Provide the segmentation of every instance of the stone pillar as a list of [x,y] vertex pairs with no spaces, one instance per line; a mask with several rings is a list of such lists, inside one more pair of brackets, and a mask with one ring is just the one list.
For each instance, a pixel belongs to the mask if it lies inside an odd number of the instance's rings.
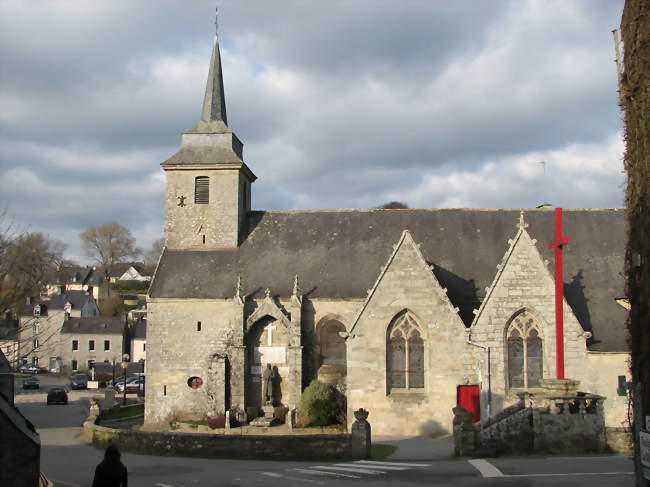
[[303,373],[302,368],[303,364],[302,329],[302,296],[298,288],[298,279],[296,275],[294,282],[293,291],[288,308],[290,315],[289,345],[288,349],[290,372],[291,376],[290,393],[288,404],[299,404],[302,392],[302,381]]
[[226,363],[227,357],[224,355],[214,355],[211,360],[208,375],[208,382],[206,385],[206,390],[209,398],[210,398],[208,414],[212,417],[218,416],[224,414],[226,410]]
[[369,412],[361,408],[353,413],[356,419],[351,428],[351,455],[353,459],[369,459],[371,456],[371,427],[367,419]]
[[288,346],[288,356],[290,375],[289,379],[290,383],[289,391],[290,392],[288,401],[285,401],[285,404],[300,404],[302,389],[302,346]]
[[476,447],[475,442],[475,430],[473,424],[471,423],[472,417],[472,413],[459,406],[452,409],[454,414],[453,423],[454,452],[455,456],[469,456],[473,455]]
[[245,360],[246,348],[243,344],[238,346],[234,346],[230,348],[230,377],[231,409],[236,409],[241,411],[245,411]]

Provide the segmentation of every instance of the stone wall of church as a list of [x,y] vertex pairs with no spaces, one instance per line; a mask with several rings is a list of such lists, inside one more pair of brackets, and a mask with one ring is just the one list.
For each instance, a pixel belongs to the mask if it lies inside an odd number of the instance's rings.
[[318,372],[323,360],[319,339],[319,329],[326,325],[329,321],[334,320],[340,322],[348,332],[357,313],[365,300],[360,299],[342,300],[316,299],[304,301],[302,314],[303,330],[303,386],[305,387],[313,380],[318,378]]
[[[147,379],[145,411],[145,421],[151,424],[168,420],[175,416],[187,419],[200,419],[222,412],[224,401],[224,377],[217,377],[221,372],[217,355],[227,355],[230,362],[231,383],[241,385],[230,390],[231,405],[243,407],[243,351],[236,346],[241,340],[243,308],[232,300],[210,300],[188,299],[184,300],[162,299],[149,301],[147,337]],[[204,383],[196,389],[187,384],[191,377],[200,377]]]
[[[242,215],[242,208],[239,200],[242,177],[239,170],[179,170],[166,172],[167,180],[166,209],[166,247],[173,249],[199,249],[234,248],[238,246],[240,222]],[[194,182],[197,176],[209,176],[209,204],[194,204]]]
[[[476,322],[471,329],[471,340],[490,347],[491,365],[492,414],[496,414],[504,408],[517,401],[516,390],[511,390],[508,386],[506,335],[509,324],[515,315],[524,310],[539,325],[543,346],[543,376],[547,378],[556,377],[555,330],[555,290],[553,278],[543,261],[527,232],[522,232],[521,238],[513,243],[512,251],[492,288]],[[566,301],[564,307],[565,350],[565,377],[581,381],[580,390],[609,397],[608,389],[599,378],[598,365],[602,360],[588,357],[586,343],[586,335]],[[487,355],[482,349],[474,347],[473,354],[482,379],[481,396],[482,418],[487,414]],[[605,404],[606,418],[612,419],[619,416],[620,405],[609,399]],[[620,363],[615,367],[620,370]]]
[[631,381],[630,366],[630,353],[598,352],[587,352],[586,360],[581,369],[575,376],[580,382],[579,390],[601,395],[607,398],[604,402],[605,424],[609,427],[614,428],[629,427],[628,414],[628,394],[619,395],[618,384],[618,376],[625,376],[627,381]]
[[[352,338],[348,339],[348,421],[352,416],[351,411],[363,407],[370,412],[368,420],[372,425],[373,435],[417,435],[452,431],[452,409],[456,404],[457,385],[476,381],[471,354],[465,339],[464,325],[411,240],[402,244],[374,291],[354,330]],[[424,388],[391,389],[388,371],[387,332],[392,320],[406,309],[417,321],[424,343]]]

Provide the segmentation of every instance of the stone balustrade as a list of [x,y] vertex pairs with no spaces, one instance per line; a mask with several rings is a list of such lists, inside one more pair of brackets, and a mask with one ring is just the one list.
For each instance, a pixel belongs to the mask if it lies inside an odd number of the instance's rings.
[[520,400],[497,414],[478,423],[471,425],[471,414],[462,408],[454,408],[454,429],[455,451],[457,456],[495,456],[507,454],[536,453],[561,453],[604,452],[607,446],[604,421],[604,397],[598,395],[573,391],[566,387],[562,388],[563,384],[576,385],[576,381],[565,381],[558,386],[558,381],[553,381],[550,387],[545,387],[538,393],[525,392],[518,394]]

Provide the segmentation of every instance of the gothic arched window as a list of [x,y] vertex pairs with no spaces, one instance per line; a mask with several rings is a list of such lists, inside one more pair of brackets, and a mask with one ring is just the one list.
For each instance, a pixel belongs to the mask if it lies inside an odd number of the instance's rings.
[[204,176],[200,176],[195,178],[195,189],[194,200],[195,204],[209,204],[209,177]]
[[543,342],[540,336],[540,326],[530,313],[524,311],[514,318],[508,328],[506,337],[507,351],[508,384],[510,388],[520,388],[539,387],[539,382],[543,375]]
[[397,317],[389,328],[387,348],[388,356],[388,380],[389,390],[404,389],[424,389],[424,344],[418,324],[412,314],[408,312],[404,312]]

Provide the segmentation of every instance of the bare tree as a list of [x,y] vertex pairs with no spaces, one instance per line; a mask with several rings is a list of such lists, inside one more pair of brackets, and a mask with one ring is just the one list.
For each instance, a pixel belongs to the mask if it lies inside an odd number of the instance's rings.
[[62,242],[52,239],[40,233],[26,233],[16,236],[0,232],[0,311],[4,317],[8,311],[15,315],[27,297],[38,296],[46,284],[50,283],[57,273],[64,260],[63,253],[65,246]]
[[115,264],[126,261],[131,258],[136,258],[141,254],[141,250],[135,246],[135,239],[127,228],[114,221],[109,221],[97,227],[92,225],[87,228],[80,236],[84,250],[87,256],[93,258],[98,265],[103,269],[104,276],[107,281]]
[[152,268],[156,266],[161,255],[164,247],[165,239],[162,237],[153,242],[151,248],[145,252],[144,257],[144,261],[146,266]]
[[54,340],[51,332],[37,328],[35,332],[30,332],[37,320],[33,316],[25,320],[17,320],[28,297],[38,297],[47,284],[53,283],[61,265],[66,263],[63,257],[65,245],[61,242],[37,232],[20,232],[7,216],[7,212],[3,210],[0,214],[0,318],[9,320],[0,332],[3,346],[11,345],[17,351],[18,359],[26,358],[36,351],[33,344],[37,344],[36,348],[41,347]]

